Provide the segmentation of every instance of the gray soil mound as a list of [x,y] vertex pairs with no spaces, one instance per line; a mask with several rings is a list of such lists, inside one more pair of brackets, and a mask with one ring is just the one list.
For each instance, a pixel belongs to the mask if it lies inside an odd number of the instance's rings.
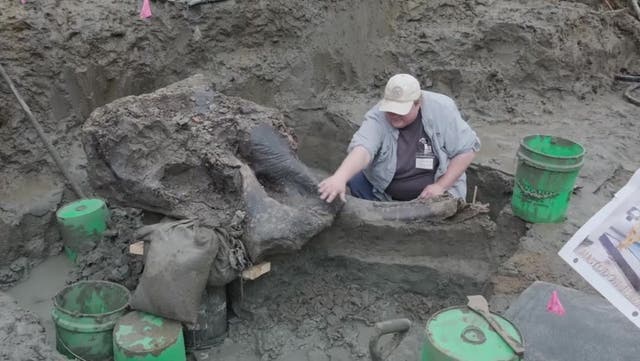
[[46,338],[43,327],[37,317],[31,313],[19,307],[11,297],[0,291],[0,330],[0,360],[15,361],[63,361],[65,358],[58,354],[50,345],[46,344]]
[[[279,256],[272,259],[274,267],[271,272],[258,281],[245,283],[242,290],[242,309],[247,314],[241,319],[232,318],[228,335],[223,344],[209,351],[209,358],[231,361],[279,360],[286,361],[370,360],[368,345],[369,339],[373,334],[373,325],[377,322],[390,319],[406,317],[413,321],[412,334],[419,335],[423,333],[423,326],[431,313],[449,305],[462,303],[463,299],[449,293],[443,297],[449,284],[433,282],[434,291],[431,295],[413,291],[409,285],[402,285],[384,277],[384,271],[376,272],[374,267],[349,259],[340,259],[319,257],[315,249],[307,248],[293,257]],[[405,356],[404,360],[417,360],[416,349],[404,353],[399,348],[393,356]],[[412,270],[404,269],[405,276],[410,275]],[[400,273],[404,270],[396,269],[392,273]],[[417,275],[421,271],[413,270]]]
[[135,231],[143,226],[143,210],[132,208],[125,208],[110,206],[110,215],[109,232],[96,244],[93,250],[84,254],[79,254],[76,262],[77,266],[72,271],[69,277],[69,283],[81,280],[104,280],[119,283],[132,290],[136,287],[144,266],[143,257],[129,253],[129,245],[136,242]]

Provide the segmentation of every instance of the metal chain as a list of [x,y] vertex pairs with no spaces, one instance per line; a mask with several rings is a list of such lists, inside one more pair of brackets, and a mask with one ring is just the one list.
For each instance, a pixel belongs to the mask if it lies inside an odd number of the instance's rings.
[[557,197],[559,193],[555,192],[549,192],[536,190],[529,187],[527,187],[520,182],[521,181],[516,181],[516,183],[518,187],[525,196],[538,200],[540,200]]

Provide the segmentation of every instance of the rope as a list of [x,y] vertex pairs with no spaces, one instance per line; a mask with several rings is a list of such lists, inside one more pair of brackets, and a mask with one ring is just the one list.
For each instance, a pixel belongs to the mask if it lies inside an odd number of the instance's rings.
[[[624,96],[626,100],[635,105],[640,106],[640,99],[631,95],[635,90],[640,89],[640,84],[634,84],[625,89]],[[640,75],[634,75],[616,74],[613,79],[620,81],[629,82],[640,83]]]
[[627,89],[624,93],[624,97],[631,103],[635,105],[640,106],[640,99],[632,96],[631,94],[637,89],[640,89],[640,84],[636,84],[629,87]]
[[248,257],[243,243],[236,238],[231,236],[223,227],[218,227],[214,230],[219,234],[219,239],[222,245],[225,249],[227,253],[229,263],[232,269],[239,273],[252,266],[252,263]]

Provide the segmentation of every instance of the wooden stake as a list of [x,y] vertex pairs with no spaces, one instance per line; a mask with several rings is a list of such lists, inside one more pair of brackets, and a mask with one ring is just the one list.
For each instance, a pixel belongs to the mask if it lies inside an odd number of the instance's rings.
[[84,194],[67,169],[61,159],[58,153],[49,140],[44,131],[44,130],[33,114],[30,109],[21,96],[1,64],[0,65],[0,73],[7,83],[24,111],[27,115],[27,117],[31,122],[41,140],[61,172],[69,183],[72,189],[79,198],[86,198]]
[[472,204],[475,204],[476,203],[476,199],[478,187],[477,184],[474,188],[474,191],[472,200]]

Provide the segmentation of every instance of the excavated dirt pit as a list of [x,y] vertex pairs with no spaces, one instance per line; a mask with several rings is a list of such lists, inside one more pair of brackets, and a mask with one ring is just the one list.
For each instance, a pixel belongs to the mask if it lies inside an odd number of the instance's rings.
[[[228,360],[330,361],[368,359],[367,344],[373,321],[406,316],[414,322],[409,335],[388,360],[415,360],[422,338],[422,328],[429,315],[445,306],[463,303],[465,294],[482,293],[506,307],[509,300],[537,279],[582,289],[589,289],[556,255],[557,250],[589,216],[597,211],[638,167],[637,108],[620,97],[624,86],[612,80],[614,73],[640,74],[640,25],[630,11],[608,11],[600,1],[500,0],[376,1],[227,1],[186,9],[166,1],[153,1],[154,19],[139,21],[136,6],[94,0],[13,2],[0,10],[0,59],[61,154],[72,175],[88,190],[86,157],[79,136],[80,128],[93,109],[124,96],[149,92],[197,73],[205,74],[223,94],[238,96],[279,110],[298,135],[300,159],[320,172],[332,172],[343,157],[345,146],[367,109],[376,102],[388,76],[398,72],[415,73],[426,88],[452,96],[483,142],[483,148],[469,174],[469,197],[477,184],[477,201],[492,204],[487,214],[450,233],[443,227],[420,248],[420,236],[408,229],[395,229],[386,254],[384,233],[376,232],[340,235],[341,229],[333,228],[315,238],[298,254],[272,257],[273,271],[259,280],[245,284],[243,306],[251,318],[231,317],[227,338],[201,358]],[[123,237],[109,238],[102,249],[86,259],[82,268],[72,268],[59,253],[61,248],[53,211],[74,198],[5,84],[0,85],[0,288],[8,289],[21,306],[38,314],[50,333],[49,300],[64,283],[81,278],[108,279],[134,287],[143,262],[126,254],[127,234],[135,227],[158,220],[159,216],[134,209],[113,209]],[[547,132],[583,143],[589,151],[565,223],[554,225],[527,225],[512,217],[508,207],[515,152],[522,136]],[[39,323],[0,294],[0,324],[1,356],[12,360],[57,359],[38,336]],[[393,244],[395,238],[426,254],[410,260]],[[375,246],[364,258],[368,240]],[[615,7],[622,8],[622,1],[609,0]]]
[[[514,253],[520,238],[525,232],[524,223],[511,216],[508,211],[510,177],[493,169],[473,166],[469,172],[470,188],[478,187],[477,202],[492,202],[487,219],[500,224],[505,231],[491,233],[491,238],[483,239],[474,232],[479,254],[486,245],[491,247],[491,257],[482,259],[488,263],[484,277],[478,278],[478,258],[453,251],[447,257],[433,258],[396,257],[389,261],[385,256],[397,250],[398,235],[392,233],[385,237],[387,245],[370,250],[366,256],[344,253],[342,245],[369,241],[361,235],[345,236],[336,242],[326,242],[327,235],[335,235],[334,226],[310,241],[300,253],[269,257],[273,270],[258,280],[229,285],[229,333],[211,350],[195,352],[194,356],[226,360],[369,360],[368,342],[375,322],[396,318],[408,318],[414,323],[407,341],[394,353],[394,357],[407,356],[416,352],[424,325],[431,314],[443,308],[465,303],[465,295],[483,294],[489,299],[491,295],[490,277],[502,261]],[[49,314],[51,307],[50,298],[66,283],[76,279],[106,279],[134,286],[141,270],[141,257],[126,255],[126,243],[106,238],[104,244],[76,268],[62,256],[52,258],[34,269],[27,281],[8,291],[24,307],[33,311],[40,316],[46,329],[48,344],[54,344],[53,326]],[[142,224],[157,222],[162,216],[149,212],[116,209],[114,213],[114,226],[123,235]],[[448,232],[446,227],[457,228],[449,224],[435,234],[422,235],[425,247],[435,238],[444,244],[455,244],[465,232]],[[466,275],[454,272],[456,268],[470,270]],[[238,297],[241,286],[243,297]]]
[[[271,259],[273,270],[258,281],[244,283],[244,308],[254,316],[248,319],[233,319],[230,325],[229,334],[223,344],[208,352],[211,357],[227,360],[369,360],[368,343],[375,322],[396,318],[408,318],[414,323],[407,338],[391,356],[391,360],[417,360],[424,326],[430,315],[445,307],[464,304],[466,295],[483,294],[489,299],[492,293],[489,278],[502,261],[510,257],[517,248],[519,239],[526,231],[525,223],[509,214],[509,186],[512,180],[509,176],[490,168],[474,167],[469,171],[471,189],[478,185],[478,202],[491,202],[490,218],[504,229],[487,239],[477,236],[478,253],[487,245],[491,247],[490,268],[484,281],[476,275],[464,275],[459,271],[440,269],[442,258],[415,257],[420,248],[413,247],[414,257],[385,257],[398,250],[398,243],[407,241],[389,233],[386,247],[373,247],[370,243],[365,258],[362,252],[344,252],[345,245],[373,241],[359,234],[346,235],[335,242],[326,239],[328,234],[336,236],[339,223],[310,241],[303,251],[295,256],[280,256]],[[456,226],[449,225],[454,232],[441,231],[423,235],[423,247],[435,238],[444,245],[467,241],[455,238],[465,232],[456,231]],[[478,273],[476,257],[453,251],[446,258],[459,269],[469,267]]]

